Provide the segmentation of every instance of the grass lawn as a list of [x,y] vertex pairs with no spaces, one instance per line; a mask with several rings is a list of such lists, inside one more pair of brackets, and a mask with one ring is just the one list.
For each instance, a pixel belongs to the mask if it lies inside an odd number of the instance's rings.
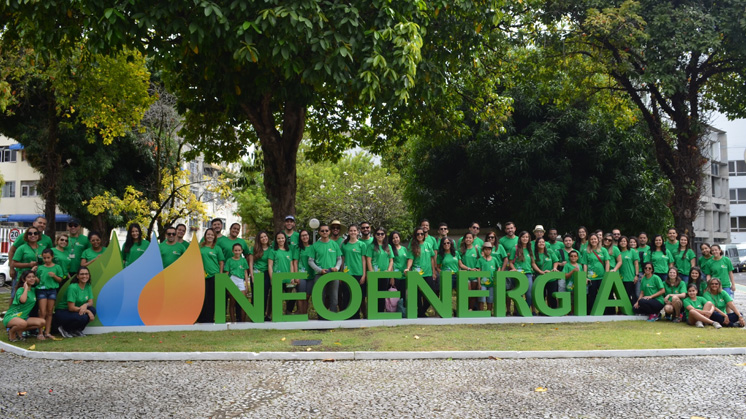
[[[621,322],[587,323],[487,325],[425,326],[407,326],[321,330],[252,330],[208,332],[116,333],[53,341],[28,340],[17,346],[28,349],[33,344],[36,351],[71,351],[76,352],[99,351],[123,352],[146,351],[186,352],[195,351],[244,351],[255,352],[278,351],[305,351],[308,347],[290,345],[293,340],[322,340],[321,345],[311,347],[313,351],[431,351],[454,350],[578,350],[742,347],[746,345],[746,331],[738,328],[725,328],[718,330],[708,327],[703,329],[662,321],[651,323],[643,321],[625,321]],[[0,340],[7,342],[7,334],[2,333]]]

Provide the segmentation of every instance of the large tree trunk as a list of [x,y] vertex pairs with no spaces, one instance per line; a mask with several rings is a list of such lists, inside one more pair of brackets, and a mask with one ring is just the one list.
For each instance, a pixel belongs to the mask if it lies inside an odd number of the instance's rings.
[[50,94],[50,105],[48,109],[49,115],[49,120],[46,143],[46,149],[43,164],[44,170],[39,182],[40,189],[43,191],[43,197],[45,201],[45,215],[47,222],[45,233],[54,239],[56,232],[56,211],[57,197],[62,169],[61,158],[56,149],[59,139],[59,124],[58,117],[56,113],[56,101],[53,94]]
[[264,166],[264,185],[273,213],[273,223],[274,231],[281,231],[284,225],[284,218],[288,215],[295,215],[295,204],[297,180],[296,175],[297,152],[304,133],[307,109],[305,104],[288,101],[284,103],[282,127],[282,132],[277,130],[273,114],[274,103],[270,94],[265,94],[261,101],[243,104],[243,108],[247,114],[259,138],[262,149]]

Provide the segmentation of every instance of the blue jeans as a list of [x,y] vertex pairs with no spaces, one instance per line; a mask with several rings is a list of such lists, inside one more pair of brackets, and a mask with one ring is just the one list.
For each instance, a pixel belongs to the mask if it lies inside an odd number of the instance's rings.
[[723,290],[727,292],[731,297],[732,298],[734,298],[734,291],[732,287],[723,287]]
[[533,308],[532,296],[533,288],[534,274],[524,273],[527,278],[529,282],[529,287],[526,293],[526,299],[530,308]]
[[[54,328],[62,327],[69,332],[81,331],[86,327],[90,320],[87,314],[81,315],[77,312],[72,312],[66,309],[60,309],[55,311],[53,318],[53,322]],[[95,316],[96,312],[95,306],[87,307]]]

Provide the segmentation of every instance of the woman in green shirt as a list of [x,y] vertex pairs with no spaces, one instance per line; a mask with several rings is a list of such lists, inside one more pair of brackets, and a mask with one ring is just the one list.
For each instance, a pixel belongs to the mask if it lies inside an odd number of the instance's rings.
[[40,282],[32,270],[27,270],[18,275],[18,288],[11,305],[6,312],[3,321],[4,327],[8,329],[8,337],[10,342],[15,342],[23,339],[21,334],[25,331],[39,329],[38,339],[44,341],[45,337],[41,330],[45,325],[45,320],[38,317],[29,317],[29,314],[36,304],[35,286]]
[[[478,247],[474,245],[475,236],[471,232],[467,232],[460,241],[460,248],[458,252],[458,263],[461,270],[472,271],[479,271],[478,264],[480,251]],[[469,290],[477,290],[481,289],[480,281],[476,278],[471,278],[469,281]],[[475,311],[479,310],[479,302],[477,298],[469,298],[469,307]]]
[[[724,291],[720,281],[717,277],[713,277],[708,282],[708,288],[703,297],[714,305],[714,310],[711,319],[725,326],[740,327],[746,326],[744,318],[740,312],[736,307],[730,294]],[[726,314],[727,310],[732,312]]]
[[685,316],[689,325],[694,325],[699,328],[704,328],[704,324],[712,325],[717,329],[721,328],[721,324],[710,319],[714,311],[714,307],[712,303],[708,301],[703,297],[698,295],[698,287],[694,283],[690,283],[687,288],[687,298],[684,298],[682,302]]
[[[387,239],[385,229],[378,226],[373,235],[373,240],[370,244],[366,246],[365,257],[366,268],[368,272],[389,271],[393,271],[393,256],[392,251]],[[379,291],[384,291],[396,286],[396,281],[392,278],[388,280],[379,278],[377,286]],[[385,312],[385,299],[378,299],[378,312]],[[403,288],[396,290],[403,291]]]
[[[590,236],[588,245],[585,252],[581,252],[583,260],[584,269],[587,273],[587,280],[589,281],[588,294],[588,302],[587,307],[590,313],[602,281],[605,275],[609,270],[609,263],[610,257],[607,250],[600,245],[600,240],[596,234]],[[576,289],[579,291],[583,288],[577,288],[581,284],[576,284]]]
[[[273,253],[271,257],[272,265],[272,274],[279,273],[284,273],[297,272],[297,265],[293,259],[294,253],[290,248],[289,241],[283,230],[275,234]],[[288,280],[283,280],[283,293],[294,291],[299,281],[286,279]],[[283,313],[288,314],[293,312],[295,308],[295,300],[287,300]],[[271,317],[271,306],[267,306],[267,315]]]
[[673,315],[672,320],[675,323],[679,323],[683,318],[683,314],[681,313],[682,305],[682,300],[686,295],[686,283],[682,281],[678,273],[678,271],[675,267],[669,269],[666,280],[664,282],[664,287],[665,291],[664,296],[664,311],[669,316]]
[[653,273],[653,266],[651,262],[645,262],[643,265],[643,276],[641,280],[641,292],[636,303],[633,306],[635,312],[639,314],[648,314],[648,321],[657,321],[660,310],[664,307],[663,299],[663,295],[665,291],[663,282],[658,276]]
[[91,247],[87,249],[82,253],[81,258],[81,266],[87,267],[101,256],[106,249],[106,247],[102,246],[102,242],[101,235],[97,232],[93,231],[88,234],[89,243]]
[[[15,278],[19,278],[22,273],[34,268],[42,263],[41,255],[44,248],[39,242],[41,235],[40,230],[35,227],[29,227],[22,236],[25,242],[23,245],[19,246],[14,255],[12,261],[12,266],[16,269],[16,274]],[[11,301],[15,298],[16,289],[21,286],[14,281],[12,282]]]
[[457,283],[457,276],[459,269],[459,254],[455,249],[455,241],[449,238],[445,238],[441,240],[436,261],[437,268],[439,276],[445,271],[452,272],[452,289],[456,289]]
[[150,243],[142,237],[142,231],[140,225],[136,223],[132,223],[129,227],[127,237],[122,249],[122,258],[125,267],[130,265],[140,257],[146,250]]
[[665,248],[663,237],[660,235],[655,235],[653,241],[653,246],[650,248],[646,257],[646,261],[652,262],[654,269],[654,273],[661,278],[666,277],[668,270],[672,267],[674,267],[674,262],[673,255]]
[[[533,270],[536,276],[552,272],[557,272],[557,266],[559,261],[556,252],[552,250],[547,246],[546,241],[543,237],[538,237],[534,243],[534,263],[532,264]],[[557,308],[558,303],[553,294],[559,290],[558,280],[552,280],[546,284],[543,298],[547,299],[547,304],[552,308]]]
[[705,276],[702,271],[699,267],[696,266],[691,269],[689,279],[689,284],[695,284],[698,290],[698,295],[702,297],[707,288],[707,282]]
[[622,281],[631,303],[634,304],[638,294],[635,293],[635,286],[638,281],[639,263],[639,256],[637,250],[630,247],[632,240],[625,236],[620,236],[618,243],[622,264],[620,270],[619,270]]
[[708,278],[717,278],[721,281],[723,290],[729,294],[733,299],[734,295],[732,284],[734,283],[733,266],[730,258],[724,256],[721,248],[718,244],[711,245],[713,257],[708,266]]
[[580,226],[577,231],[577,240],[575,240],[574,247],[582,255],[586,249],[588,244],[588,231],[586,227]]
[[222,249],[216,246],[216,235],[213,229],[207,229],[204,234],[202,242],[199,244],[201,257],[205,276],[205,290],[203,307],[197,321],[199,323],[212,323],[214,319],[215,283],[215,275],[224,271],[224,255]]
[[312,244],[310,241],[310,234],[308,230],[301,230],[299,233],[299,238],[298,245],[294,248],[297,254],[298,266],[298,271],[301,272],[306,273],[306,278],[299,281],[298,292],[306,292],[307,295],[305,300],[300,300],[297,302],[298,308],[298,314],[307,314],[308,306],[308,302],[311,297],[310,287],[308,281],[313,281],[315,274],[312,268],[309,267],[308,259],[314,255]]
[[678,238],[679,245],[676,252],[673,256],[675,265],[678,270],[682,282],[687,283],[689,282],[689,277],[691,269],[696,265],[696,255],[689,245],[688,236],[681,234]]
[[[425,239],[424,230],[419,227],[414,230],[413,238],[410,244],[406,273],[411,270],[419,273],[425,281],[437,294],[439,290],[433,278],[433,274],[436,270],[435,263],[435,253],[430,244]],[[429,303],[422,292],[418,290],[417,302],[418,300],[418,317],[425,317],[426,313],[429,308]]]
[[70,253],[67,248],[69,241],[69,236],[66,234],[61,234],[57,239],[55,245],[52,249],[54,257],[53,258],[53,262],[57,265],[61,266],[65,274],[62,281],[60,285],[64,285],[67,280],[69,276],[69,269],[71,261],[70,257]]
[[65,338],[85,336],[83,331],[89,322],[94,320],[97,311],[93,305],[93,294],[91,284],[90,271],[85,267],[81,267],[71,282],[67,289],[66,296],[62,302],[66,304],[62,307],[58,304],[57,309],[54,315],[54,324],[61,335]]
[[[389,236],[389,242],[391,245],[393,257],[394,265],[393,267],[394,271],[404,273],[406,270],[409,257],[407,248],[401,245],[401,234],[397,231],[392,231]],[[397,281],[397,290],[400,284]],[[404,281],[402,278],[402,282]]]
[[[529,286],[525,296],[530,308],[532,308],[532,304],[533,272],[534,255],[530,246],[530,234],[526,231],[521,231],[518,235],[518,241],[516,246],[513,250],[512,248],[509,257],[511,264],[511,270],[515,270],[524,274],[528,280]],[[511,288],[513,288],[513,284],[511,284]]]
[[[259,231],[255,239],[254,246],[250,254],[249,261],[249,266],[250,276],[253,288],[255,274],[259,273],[263,273],[264,279],[264,292],[265,308],[269,306],[270,300],[269,300],[271,288],[271,280],[269,272],[272,272],[272,261],[270,256],[273,251],[270,246],[270,241],[268,232],[264,231]],[[265,315],[265,321],[270,321],[269,317]],[[255,294],[253,298],[258,298]]]

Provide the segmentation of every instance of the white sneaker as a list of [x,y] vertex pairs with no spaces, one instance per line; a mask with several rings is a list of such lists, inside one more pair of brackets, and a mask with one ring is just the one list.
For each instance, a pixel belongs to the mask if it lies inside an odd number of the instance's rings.
[[716,329],[720,329],[722,327],[720,323],[716,322],[713,322],[712,326]]
[[698,328],[704,328],[704,324],[700,321],[696,321],[695,326]]
[[58,330],[63,338],[71,338],[74,336],[68,332],[61,326],[60,327],[59,325]]

